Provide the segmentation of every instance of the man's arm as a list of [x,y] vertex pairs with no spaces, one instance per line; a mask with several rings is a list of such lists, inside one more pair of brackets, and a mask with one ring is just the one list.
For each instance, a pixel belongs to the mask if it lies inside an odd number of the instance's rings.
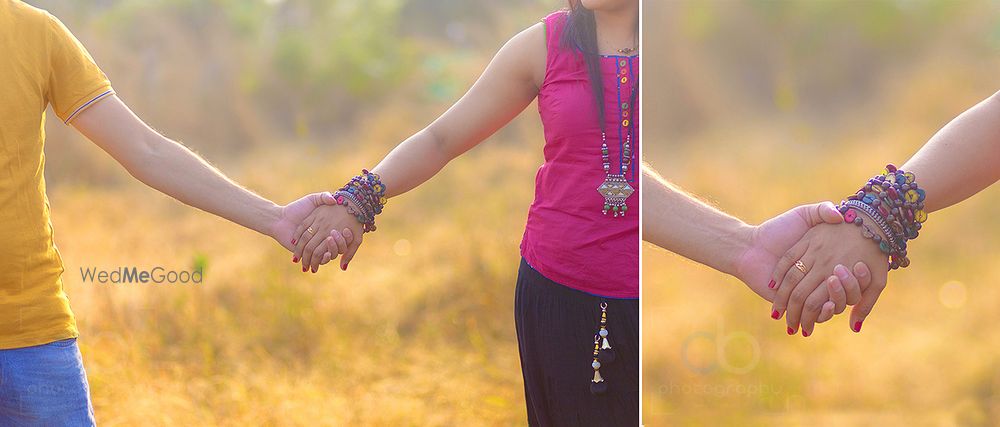
[[317,206],[322,204],[319,194],[308,195],[284,208],[238,185],[180,143],[170,140],[149,127],[115,95],[103,99],[79,113],[70,123],[85,136],[109,154],[135,178],[153,188],[182,202],[274,238],[285,247],[291,249],[291,234],[297,224]]
[[[842,222],[842,218],[830,202],[799,206],[756,226],[752,226],[688,195],[659,176],[649,165],[642,165],[643,208],[643,239],[685,257],[741,279],[752,290],[770,302],[775,297],[774,282],[768,283],[769,276],[780,256],[795,243],[813,226],[818,224]],[[829,308],[832,313],[833,304]]]

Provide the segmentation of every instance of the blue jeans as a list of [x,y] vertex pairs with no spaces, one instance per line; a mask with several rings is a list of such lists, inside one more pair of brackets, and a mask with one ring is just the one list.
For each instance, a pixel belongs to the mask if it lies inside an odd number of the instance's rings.
[[94,426],[95,421],[89,393],[89,388],[76,338],[72,338],[37,346],[0,351],[0,426]]

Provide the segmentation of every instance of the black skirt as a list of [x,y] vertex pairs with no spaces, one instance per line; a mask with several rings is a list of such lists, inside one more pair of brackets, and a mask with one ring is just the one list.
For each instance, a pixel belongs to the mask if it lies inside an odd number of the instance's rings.
[[[514,305],[515,320],[524,385],[528,419],[531,426],[638,426],[639,420],[639,299],[618,299],[596,296],[561,285],[545,278],[522,258],[518,274]],[[602,302],[607,302],[607,323],[608,337],[615,354],[615,361],[600,366],[600,373],[607,387],[605,394],[593,395],[590,386],[595,373],[592,367],[595,335],[599,330]]]

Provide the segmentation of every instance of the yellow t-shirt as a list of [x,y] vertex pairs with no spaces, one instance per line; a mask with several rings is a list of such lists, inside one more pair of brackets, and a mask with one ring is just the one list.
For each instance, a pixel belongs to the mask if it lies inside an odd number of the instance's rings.
[[27,347],[78,336],[78,330],[61,282],[63,264],[54,242],[44,178],[44,129],[45,111],[49,103],[62,121],[68,123],[88,106],[113,93],[109,81],[86,50],[61,22],[47,12],[13,0],[0,0],[0,349]]

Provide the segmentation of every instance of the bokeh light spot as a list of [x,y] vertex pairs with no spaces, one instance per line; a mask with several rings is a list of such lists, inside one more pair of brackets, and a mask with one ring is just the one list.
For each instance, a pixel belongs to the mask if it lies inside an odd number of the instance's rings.
[[958,281],[949,281],[942,285],[939,291],[939,300],[944,307],[951,309],[957,309],[963,307],[967,298],[967,294],[965,285]]

